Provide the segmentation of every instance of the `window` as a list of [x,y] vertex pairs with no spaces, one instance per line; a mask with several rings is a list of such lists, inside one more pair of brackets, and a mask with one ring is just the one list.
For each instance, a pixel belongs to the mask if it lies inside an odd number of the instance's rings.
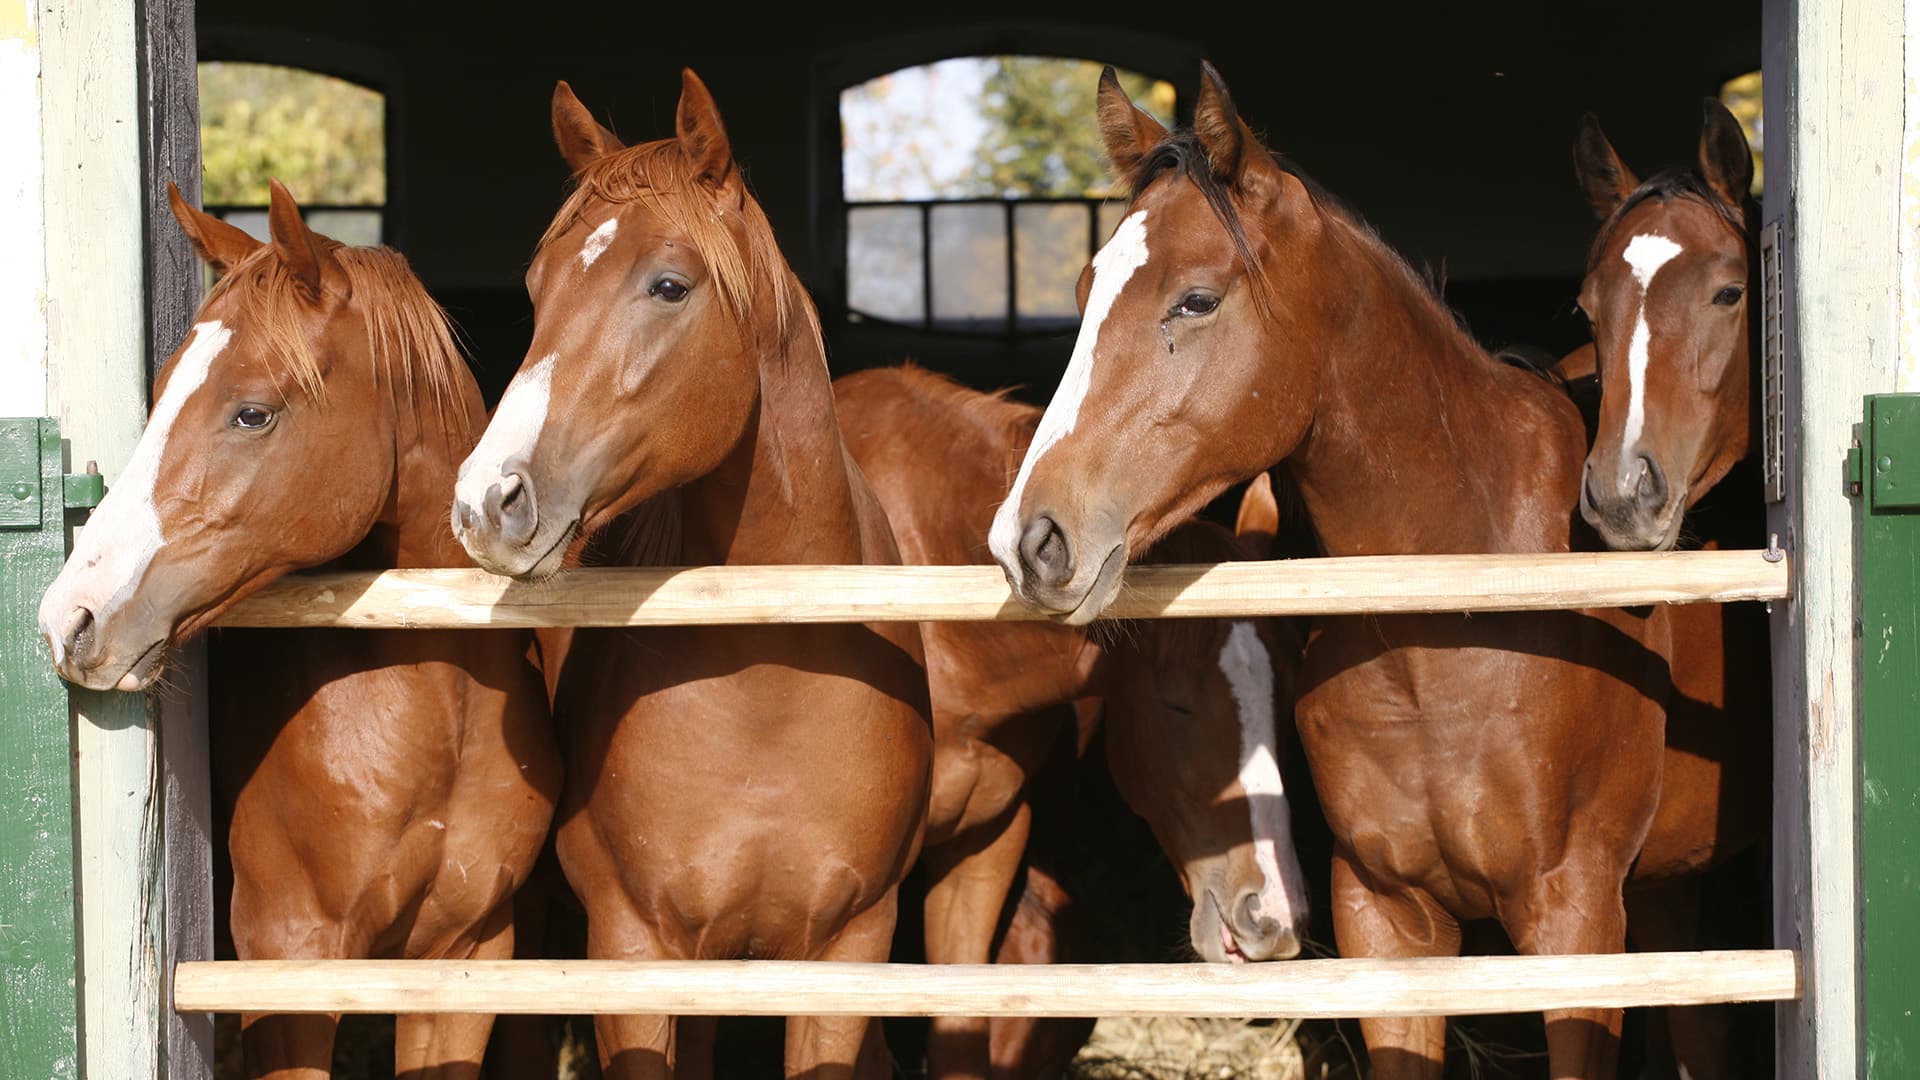
[[[1102,64],[1090,61],[1031,56],[974,56],[903,68],[847,88],[840,93],[842,185],[846,211],[846,275],[848,318],[962,333],[1026,334],[1066,331],[1078,323],[1075,288],[1081,270],[1123,214],[1094,121],[1094,97]],[[1139,106],[1170,125],[1176,96],[1170,83],[1123,71],[1121,82]]]
[[275,65],[213,61],[198,65],[204,208],[264,240],[267,236],[268,180],[279,179],[295,195],[311,228],[350,245],[370,245],[382,242],[387,194],[385,97],[378,91],[313,71]]

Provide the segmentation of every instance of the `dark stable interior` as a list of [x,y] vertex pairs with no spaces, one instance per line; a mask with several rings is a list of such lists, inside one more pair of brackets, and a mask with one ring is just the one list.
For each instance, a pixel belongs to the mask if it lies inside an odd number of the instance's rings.
[[[948,12],[910,4],[832,9],[810,4],[731,9],[602,2],[543,7],[348,0],[313,5],[197,0],[200,58],[279,63],[334,73],[385,92],[389,109],[387,234],[461,326],[490,404],[523,360],[533,318],[522,280],[534,244],[563,198],[569,176],[550,135],[549,108],[555,80],[565,79],[594,113],[630,143],[671,135],[681,67],[693,67],[715,95],[738,158],[791,263],[819,305],[834,374],[910,360],[984,389],[1014,386],[1019,397],[1043,404],[1068,360],[1073,334],[962,336],[849,321],[846,310],[837,92],[887,71],[953,56],[1012,53],[1097,59],[1173,82],[1183,120],[1197,89],[1202,58],[1218,67],[1252,128],[1360,214],[1413,263],[1443,278],[1445,297],[1489,349],[1524,343],[1558,356],[1585,341],[1585,325],[1573,304],[1595,222],[1576,184],[1570,150],[1582,112],[1594,111],[1625,161],[1642,175],[1695,160],[1703,98],[1761,62],[1759,3],[1586,6],[1504,0],[1468,5],[1337,4],[1194,8],[1162,4],[977,3]],[[1185,948],[1184,896],[1143,826],[1112,793],[1096,749],[1080,778],[1074,834],[1055,845],[1088,888],[1089,960],[1179,959]],[[1454,1025],[1448,1074],[1534,1075],[1542,1042],[1537,1017]],[[1302,1035],[1315,1075],[1357,1075],[1358,1025],[1308,1024]],[[779,1052],[778,1025],[754,1021],[722,1043],[727,1075],[770,1075]],[[1324,907],[1327,843],[1311,806],[1300,806],[1295,831],[1317,898],[1315,940],[1332,946]],[[905,1074],[917,1074],[922,1021],[888,1021],[888,1041]],[[899,960],[918,958],[918,897],[903,891]],[[1740,911],[1728,944],[1764,944],[1765,914]],[[1622,1076],[1638,1066],[1643,1016],[1629,1013]],[[1738,880],[1750,897],[1766,895],[1764,857]],[[341,1075],[380,1075],[392,1060],[374,1053]],[[1294,749],[1287,790],[1312,790]],[[1761,1054],[1771,1043],[1764,1006],[1750,1040]],[[1469,937],[1468,952],[1506,949],[1495,929],[1491,941]],[[562,926],[549,947],[579,948]]]

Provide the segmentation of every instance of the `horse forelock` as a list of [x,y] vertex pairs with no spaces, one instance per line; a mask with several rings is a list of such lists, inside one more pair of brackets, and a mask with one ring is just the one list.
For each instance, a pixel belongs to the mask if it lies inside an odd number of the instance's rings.
[[[737,209],[722,200],[674,138],[624,148],[591,161],[574,175],[574,187],[537,244],[536,252],[572,228],[595,200],[615,205],[640,203],[688,237],[705,262],[731,318],[746,324],[755,317],[754,300],[763,288],[771,296],[773,332],[776,340],[786,342],[792,328],[794,308],[800,308],[816,337],[820,335],[817,316],[793,278],[759,202],[748,195]],[[730,212],[740,215],[746,240],[744,249],[725,220]]]
[[[384,247],[350,247],[319,235],[314,238],[344,274],[353,307],[359,312],[366,331],[367,362],[379,364],[378,377],[386,381],[398,408],[418,403],[422,390],[429,394],[446,430],[469,440],[473,432],[457,386],[468,371],[445,310],[431,298],[400,252]],[[266,339],[270,371],[287,376],[311,402],[324,406],[328,398],[325,371],[309,340],[300,311],[308,302],[302,284],[266,244],[217,282],[207,301],[228,295],[238,307],[238,320]]]
[[1588,253],[1585,273],[1591,273],[1598,266],[1610,241],[1624,219],[1641,205],[1651,202],[1669,203],[1682,201],[1700,203],[1710,209],[1752,249],[1755,230],[1755,217],[1751,200],[1743,200],[1741,205],[1733,205],[1715,191],[1696,170],[1674,168],[1662,171],[1644,181],[1612,210],[1597,231]]

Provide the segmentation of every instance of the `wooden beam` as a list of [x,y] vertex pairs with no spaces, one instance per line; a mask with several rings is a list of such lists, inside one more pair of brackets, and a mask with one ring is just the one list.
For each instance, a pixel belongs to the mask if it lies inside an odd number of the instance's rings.
[[1300,960],[1267,964],[977,965],[871,964],[780,961],[234,961],[182,964],[174,979],[174,1008],[184,1011],[396,1013],[787,1015],[1107,1017],[1138,1016],[1328,1018],[1482,1014],[1578,1007],[1623,1007],[1784,1000],[1800,993],[1798,962],[1789,950],[1563,956]]
[[[290,576],[234,606],[218,624],[239,627],[439,628],[1007,620],[1039,620],[1046,616],[1015,601],[1000,570],[993,566],[736,566],[566,570],[545,583],[523,584],[475,570],[416,570]],[[1311,614],[1531,610],[1592,606],[1769,600],[1789,594],[1789,565],[1756,551],[1523,555],[1389,556],[1131,568],[1109,616],[1119,619]]]
[[[184,338],[201,296],[202,266],[172,215],[168,200],[168,182],[176,183],[189,204],[200,204],[201,178],[194,0],[140,0],[138,26],[147,308],[147,375],[149,379]],[[165,911],[163,972],[178,962],[213,958],[212,814],[206,690],[206,649],[196,643],[175,651],[166,664],[176,692],[160,696],[157,714],[160,740]],[[214,1064],[214,1033],[210,1017],[167,1012],[164,1016],[164,1067],[169,1080],[210,1080]]]
[[1763,6],[1767,156],[1766,219],[1783,223],[1787,242],[1787,502],[1773,511],[1768,524],[1797,559],[1796,597],[1774,609],[1775,944],[1802,950],[1810,990],[1803,1001],[1782,1007],[1777,1028],[1780,1077],[1861,1077],[1869,1066],[1859,1053],[1856,775],[1858,675],[1856,531],[1843,475],[1864,395],[1899,389],[1902,129],[1911,102],[1904,65],[1906,0],[1766,0]]
[[[40,5],[43,191],[46,273],[47,364],[63,436],[71,445],[72,465],[95,459],[111,485],[130,456],[147,415],[147,324],[136,0],[88,0],[84,3]],[[161,1074],[161,940],[165,909],[161,855],[158,746],[145,695],[71,690],[74,717],[81,925],[82,1054],[85,1076],[148,1080]]]

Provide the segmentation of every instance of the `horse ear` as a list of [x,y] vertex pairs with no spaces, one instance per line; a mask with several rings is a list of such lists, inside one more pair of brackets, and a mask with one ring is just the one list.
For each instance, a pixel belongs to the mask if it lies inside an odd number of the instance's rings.
[[1699,164],[1702,175],[1714,191],[1734,207],[1741,207],[1750,196],[1754,170],[1752,152],[1740,123],[1719,99],[1708,97],[1703,99],[1703,125],[1699,149]]
[[676,135],[682,149],[694,163],[697,174],[724,194],[739,187],[739,180],[730,145],[717,105],[704,83],[689,67],[682,71],[682,92],[676,114]]
[[1254,558],[1268,558],[1279,530],[1280,512],[1269,472],[1263,471],[1250,482],[1242,498],[1235,524],[1235,533],[1242,547]]
[[1583,115],[1574,150],[1576,172],[1589,203],[1601,219],[1607,218],[1618,205],[1639,186],[1639,180],[1620,158],[1603,132],[1595,115],[1590,112]]
[[269,229],[276,255],[292,274],[309,299],[318,299],[321,295],[323,256],[313,234],[305,224],[294,197],[276,178],[270,184]]
[[169,180],[168,195],[171,209],[188,241],[201,258],[218,274],[224,274],[261,246],[261,242],[237,227],[188,204],[175,183]]
[[1237,183],[1240,179],[1255,137],[1239,115],[1224,81],[1210,62],[1202,61],[1202,84],[1194,113],[1193,128],[1213,173],[1221,179]]
[[1132,175],[1141,159],[1166,136],[1166,129],[1155,119],[1134,105],[1120,84],[1114,68],[1109,64],[1103,70],[1098,83],[1097,112],[1100,130],[1108,157],[1118,178],[1124,181]]
[[556,83],[552,101],[552,123],[555,140],[565,161],[576,174],[596,159],[625,147],[615,134],[596,121],[565,80]]

